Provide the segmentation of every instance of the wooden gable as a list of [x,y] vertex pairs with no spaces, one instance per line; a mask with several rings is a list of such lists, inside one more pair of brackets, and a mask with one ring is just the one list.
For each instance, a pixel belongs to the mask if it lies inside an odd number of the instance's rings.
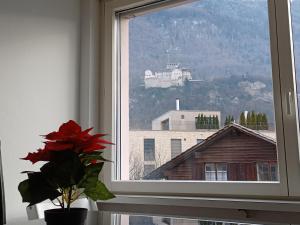
[[[200,180],[204,179],[205,163],[226,163],[230,172],[228,179],[231,180],[256,180],[256,164],[259,162],[277,162],[277,154],[275,141],[264,136],[256,132],[235,124],[222,129],[210,137],[204,142],[189,149],[170,161],[158,168],[147,176],[146,179],[159,179],[163,178],[173,180]],[[238,173],[235,171],[243,171]]]

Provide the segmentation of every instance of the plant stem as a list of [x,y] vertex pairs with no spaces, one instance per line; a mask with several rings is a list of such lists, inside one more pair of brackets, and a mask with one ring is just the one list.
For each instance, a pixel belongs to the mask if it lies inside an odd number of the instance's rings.
[[65,193],[63,188],[61,188],[61,191],[62,195],[61,196],[62,200],[61,201],[63,210],[65,207],[65,198],[64,197]]
[[59,198],[57,198],[57,202],[58,201],[61,208],[64,208],[64,206],[62,202],[61,202]]
[[55,204],[55,203],[52,199],[51,201],[54,206],[60,206],[61,208],[61,204]]
[[70,187],[68,195],[67,204],[67,208],[69,212],[70,210],[71,201],[72,195],[72,187]]

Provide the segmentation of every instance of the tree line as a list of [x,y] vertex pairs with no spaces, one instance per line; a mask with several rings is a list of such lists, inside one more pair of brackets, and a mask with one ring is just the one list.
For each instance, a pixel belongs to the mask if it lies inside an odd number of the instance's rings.
[[219,120],[218,116],[214,115],[215,116],[206,116],[202,114],[201,115],[199,114],[196,118],[196,129],[220,129]]
[[254,130],[268,130],[269,128],[268,123],[268,119],[266,114],[264,113],[257,113],[254,111],[250,112],[248,112],[246,116],[244,112],[243,111],[240,115],[240,125],[241,125]]
[[[264,113],[258,113],[254,111],[250,111],[252,112],[247,112],[245,116],[245,112],[243,112],[240,114],[239,123],[241,125],[248,128],[255,130],[268,130],[269,128],[267,115]],[[231,115],[227,116],[226,116],[224,124],[224,126],[228,125],[231,123],[235,122],[235,120],[233,116]]]

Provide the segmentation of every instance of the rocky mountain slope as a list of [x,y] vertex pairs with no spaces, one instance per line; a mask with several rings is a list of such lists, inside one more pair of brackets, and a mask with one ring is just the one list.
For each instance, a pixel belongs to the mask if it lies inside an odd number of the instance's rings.
[[[203,0],[133,18],[130,23],[130,116],[132,129],[142,129],[149,128],[152,119],[169,110],[174,109],[175,98],[181,99],[183,109],[220,110],[224,118],[228,113],[237,117],[241,111],[250,110],[267,113],[271,121],[273,116],[270,46],[267,0]],[[155,71],[163,71],[168,62],[173,63],[179,63],[184,67],[190,69],[194,79],[201,79],[205,81],[190,83],[183,88],[155,89],[146,90],[143,86],[144,71],[148,69]],[[294,0],[292,7],[296,56],[296,61],[300,56],[300,0]],[[300,72],[300,63],[295,62]]]

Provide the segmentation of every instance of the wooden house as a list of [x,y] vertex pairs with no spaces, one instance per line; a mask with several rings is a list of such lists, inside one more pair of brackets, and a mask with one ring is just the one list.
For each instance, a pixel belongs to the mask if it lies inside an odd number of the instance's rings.
[[225,127],[209,137],[205,141],[194,146],[179,155],[153,171],[144,178],[146,179],[189,180],[231,181],[278,181],[278,175],[276,141],[253,130],[249,129],[234,123]]

